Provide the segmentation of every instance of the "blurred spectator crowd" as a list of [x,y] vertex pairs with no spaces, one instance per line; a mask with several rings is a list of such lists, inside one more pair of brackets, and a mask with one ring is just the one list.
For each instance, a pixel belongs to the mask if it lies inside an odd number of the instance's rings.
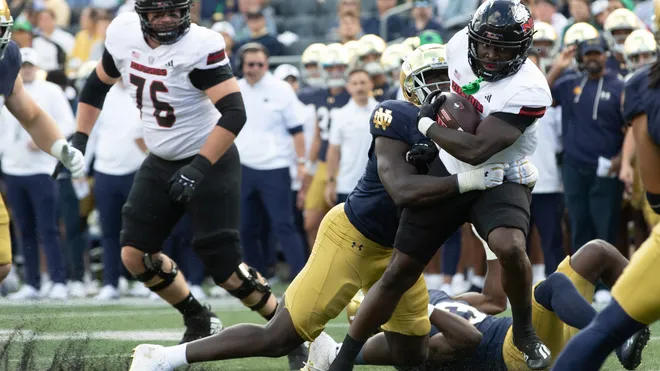
[[[245,260],[274,281],[289,282],[303,266],[324,214],[333,206],[344,201],[363,173],[371,140],[367,121],[377,101],[402,98],[399,76],[404,57],[421,44],[446,42],[466,25],[481,0],[193,0],[193,20],[223,34],[234,72],[240,77],[249,120],[237,141],[243,164],[242,214],[241,227]],[[535,20],[536,32],[530,58],[546,73],[555,104],[539,122],[539,145],[531,161],[541,170],[532,200],[532,230],[527,242],[536,282],[555,270],[563,257],[595,237],[613,243],[628,258],[657,221],[648,208],[635,167],[634,143],[620,110],[625,77],[656,58],[652,0],[526,0]],[[121,212],[135,173],[146,153],[137,109],[122,84],[116,85],[109,95],[88,146],[88,178],[74,181],[65,175],[54,181],[49,176],[56,162],[40,150],[5,108],[0,115],[3,193],[12,218],[12,246],[15,268],[0,288],[11,299],[65,298],[94,296],[103,301],[126,295],[158,297],[132,280],[121,264],[119,240]],[[67,136],[74,132],[77,93],[103,52],[104,33],[115,15],[133,10],[132,0],[13,0],[10,5],[15,20],[11,37],[20,46],[23,59],[22,76],[29,94],[58,121]],[[482,288],[486,257],[468,224],[446,243],[425,273],[428,285],[454,294]],[[166,244],[164,251],[178,262],[198,299],[223,293],[218,287],[205,290],[205,271],[190,249],[190,229],[184,217]],[[268,122],[254,123],[254,117],[273,117],[250,97],[269,93],[276,102],[283,88],[296,92],[280,103],[287,114]],[[280,125],[283,130],[266,128],[279,152],[267,157],[258,151],[266,139],[249,134],[254,125]],[[292,139],[285,129],[302,124],[303,136]],[[612,298],[603,286],[594,299],[606,303]]]

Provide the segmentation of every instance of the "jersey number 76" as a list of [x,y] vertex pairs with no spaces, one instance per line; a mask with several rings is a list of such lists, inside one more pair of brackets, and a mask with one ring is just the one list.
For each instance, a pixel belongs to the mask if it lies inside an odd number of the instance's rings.
[[[158,92],[166,93],[169,91],[162,81],[154,80],[149,86],[149,92],[150,98],[153,104],[154,110],[153,116],[154,116],[159,126],[169,128],[173,126],[176,120],[173,107],[169,103],[165,102],[159,101],[157,95]],[[141,77],[131,74],[130,75],[130,83],[136,86],[136,101],[137,107],[140,111],[140,115],[142,115],[143,100],[144,88],[147,80]]]

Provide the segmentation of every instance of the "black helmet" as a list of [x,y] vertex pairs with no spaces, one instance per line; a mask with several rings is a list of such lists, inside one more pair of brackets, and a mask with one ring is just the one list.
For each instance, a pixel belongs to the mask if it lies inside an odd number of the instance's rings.
[[[473,72],[484,80],[492,82],[502,79],[518,72],[526,59],[528,50],[532,42],[532,37],[534,33],[534,22],[529,9],[518,0],[488,0],[477,9],[468,26],[469,34],[468,60]],[[513,59],[506,61],[493,62],[497,67],[494,71],[486,70],[483,66],[483,60],[478,59],[477,50],[477,42],[498,47],[515,49],[515,55]]]
[[[156,40],[161,44],[172,44],[181,39],[190,28],[191,20],[190,14],[191,6],[191,0],[135,0],[135,11],[139,16],[143,33],[145,37],[150,37]],[[167,29],[159,29],[154,27],[148,20],[148,13],[155,12],[163,12],[177,10],[181,12],[181,18],[178,24],[174,27]]]

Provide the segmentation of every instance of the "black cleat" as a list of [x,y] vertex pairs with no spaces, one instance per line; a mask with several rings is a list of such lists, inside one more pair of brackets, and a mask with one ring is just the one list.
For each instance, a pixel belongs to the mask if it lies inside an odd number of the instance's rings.
[[184,325],[186,326],[186,330],[179,344],[190,342],[216,334],[223,329],[223,325],[215,313],[211,312],[209,307],[206,307],[204,311],[197,315],[186,318],[184,318]]
[[642,351],[650,339],[650,329],[646,327],[635,334],[631,337],[619,347],[615,351],[618,359],[624,368],[628,370],[634,370],[641,364],[642,356]]
[[531,370],[542,370],[548,368],[551,363],[551,352],[541,341],[537,336],[527,338],[522,348],[517,348],[523,353],[527,366]]
[[289,364],[289,369],[293,371],[298,371],[305,367],[305,362],[307,361],[309,354],[308,348],[303,344],[302,344],[287,355]]

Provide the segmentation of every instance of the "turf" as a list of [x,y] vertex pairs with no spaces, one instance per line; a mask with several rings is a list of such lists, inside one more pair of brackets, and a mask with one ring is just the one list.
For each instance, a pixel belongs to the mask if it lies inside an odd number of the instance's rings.
[[[0,301],[0,332],[2,340],[0,347],[0,371],[18,370],[43,371],[114,371],[127,370],[131,350],[138,344],[146,342],[167,345],[176,344],[182,333],[182,320],[178,313],[161,302],[132,299],[108,305],[87,300],[72,301],[65,304],[43,303],[23,303],[17,304]],[[273,359],[265,358],[252,358],[217,362],[191,366],[189,370],[285,370],[289,367],[286,358]],[[246,322],[262,324],[266,322],[253,313],[241,307],[236,299],[210,300],[212,307],[226,326]],[[652,327],[652,338],[644,353],[644,358],[639,370],[660,370],[660,337],[653,337],[653,333],[660,334],[660,324]],[[342,314],[330,323],[326,331],[337,340],[343,339],[347,329],[346,316]],[[622,370],[615,357],[611,357],[603,370]],[[392,370],[388,367],[356,367],[355,370]]]

